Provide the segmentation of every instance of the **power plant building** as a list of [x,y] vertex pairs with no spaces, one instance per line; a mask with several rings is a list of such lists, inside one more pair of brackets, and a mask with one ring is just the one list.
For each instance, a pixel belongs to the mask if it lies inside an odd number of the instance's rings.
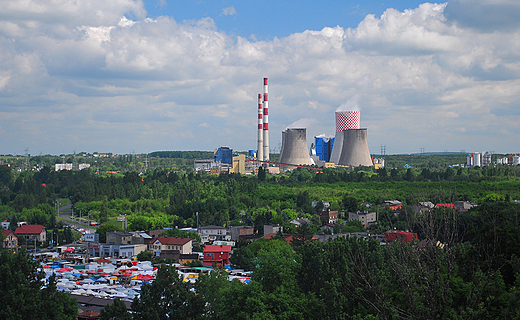
[[343,134],[343,144],[339,160],[337,164],[345,166],[351,166],[355,167],[360,166],[371,166],[373,165],[368,146],[367,135],[367,129],[366,128],[362,129],[350,129],[342,132]]
[[334,163],[339,164],[340,157],[343,149],[343,140],[344,136],[343,131],[351,129],[360,129],[360,111],[335,111],[336,132],[333,149],[329,158],[329,161]]
[[329,162],[333,148],[335,138],[334,137],[330,137],[323,134],[314,137],[315,139],[315,149],[317,158],[322,161]]
[[228,147],[222,146],[214,151],[214,162],[217,163],[225,165],[233,166],[233,150]]
[[368,146],[367,135],[367,128],[360,129],[360,111],[351,110],[353,111],[338,111],[335,113],[336,127],[336,134],[331,154],[329,161],[344,166],[351,166],[355,167],[360,166],[371,166],[373,165]]
[[301,165],[312,165],[314,164],[309,154],[307,147],[306,132],[306,128],[288,128],[282,132],[282,149],[279,162],[284,164]]

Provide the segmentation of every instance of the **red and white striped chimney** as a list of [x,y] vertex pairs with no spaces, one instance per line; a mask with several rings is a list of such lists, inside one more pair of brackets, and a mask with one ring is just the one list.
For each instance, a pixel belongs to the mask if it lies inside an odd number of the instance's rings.
[[257,156],[257,160],[263,160],[263,120],[262,116],[263,112],[262,95],[263,94],[258,94],[258,135]]
[[268,114],[268,78],[264,78],[264,86],[263,107],[264,107],[263,112],[263,126],[264,134],[263,143],[264,151],[263,149],[264,154],[263,155],[264,161],[269,161],[269,135]]

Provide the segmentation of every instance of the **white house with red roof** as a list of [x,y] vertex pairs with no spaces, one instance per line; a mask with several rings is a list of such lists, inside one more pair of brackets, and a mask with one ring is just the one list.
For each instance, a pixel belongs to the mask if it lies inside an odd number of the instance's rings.
[[46,235],[47,233],[45,227],[41,225],[29,225],[25,224],[18,227],[15,231],[15,235],[19,238],[31,239],[35,239],[39,242],[46,242]]
[[5,230],[3,231],[4,239],[2,244],[2,248],[7,249],[13,249],[18,247],[18,238],[12,230]]
[[189,238],[165,237],[159,237],[153,241],[151,247],[153,252],[155,256],[159,256],[161,251],[172,250],[179,250],[180,254],[192,254],[192,249],[193,239]]

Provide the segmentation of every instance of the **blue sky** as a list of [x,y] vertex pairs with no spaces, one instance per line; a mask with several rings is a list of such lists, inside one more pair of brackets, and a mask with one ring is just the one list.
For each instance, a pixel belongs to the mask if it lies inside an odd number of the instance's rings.
[[26,147],[33,154],[56,154],[78,152],[142,153],[163,150],[212,150],[224,144],[238,151],[256,148],[257,94],[263,91],[262,78],[269,77],[271,152],[279,152],[282,130],[296,124],[306,126],[309,146],[316,134],[335,134],[334,112],[343,105],[361,110],[361,126],[367,128],[370,152],[377,154],[385,144],[387,153],[450,151],[520,153],[520,3],[516,0],[456,0],[440,3],[409,1],[368,2],[332,1],[195,1],[85,0],[72,2],[67,0],[2,0],[0,7],[0,154],[23,154]]
[[255,0],[247,1],[213,1],[209,0],[203,1],[168,1],[146,0],[144,3],[149,17],[154,18],[161,16],[169,16],[180,22],[187,20],[196,20],[206,17],[211,17],[215,22],[217,27],[228,34],[249,38],[255,37],[260,40],[267,40],[277,37],[284,37],[307,30],[320,30],[324,27],[330,27],[341,26],[345,28],[354,27],[369,14],[380,16],[387,8],[393,8],[400,11],[417,7],[422,1],[308,1],[274,1],[270,0],[262,1]]

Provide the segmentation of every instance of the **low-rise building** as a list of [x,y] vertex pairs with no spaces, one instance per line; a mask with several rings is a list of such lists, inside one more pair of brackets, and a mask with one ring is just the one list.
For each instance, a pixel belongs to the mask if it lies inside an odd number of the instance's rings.
[[165,237],[160,237],[153,241],[152,242],[152,250],[155,256],[160,256],[162,251],[171,250],[178,250],[180,254],[192,254],[192,249],[193,239],[189,238]]
[[336,209],[336,211],[323,210],[325,211],[317,212],[318,216],[319,214],[320,220],[324,223],[329,223],[333,224],[337,222],[338,221],[339,213]]
[[116,257],[129,258],[138,255],[141,251],[146,251],[147,247],[146,245],[142,244],[114,245],[116,244],[89,244],[87,247],[90,256],[105,257]]
[[376,212],[372,212],[364,211],[362,212],[360,211],[356,212],[349,212],[348,216],[348,220],[350,221],[357,220],[361,222],[364,226],[368,226],[370,224],[377,222],[377,214]]
[[254,227],[250,226],[231,226],[230,229],[231,240],[236,241],[238,241],[241,237],[254,234]]
[[309,224],[311,223],[309,219],[305,218],[297,218],[299,219],[294,219],[289,222],[292,224],[293,224],[298,227],[302,225],[303,224]]
[[268,225],[264,225],[264,235],[266,235],[272,233],[276,234],[281,233],[283,233],[283,226],[278,224],[272,224]]
[[424,213],[429,212],[436,206],[431,202],[418,202],[418,203],[412,206],[413,211],[417,213]]
[[415,239],[417,240],[418,238],[417,233],[414,233],[406,231],[391,230],[384,233],[384,241],[388,242],[396,240],[401,241],[409,242]]
[[478,204],[473,202],[465,201],[456,201],[455,200],[454,205],[458,210],[462,211],[464,210],[468,210],[476,206],[478,206]]
[[206,245],[204,249],[204,259],[203,264],[211,266],[214,262],[218,266],[222,265],[230,265],[229,258],[231,250],[231,245]]
[[129,233],[121,231],[108,231],[110,232],[106,232],[106,242],[107,244],[116,245],[123,245],[138,244],[142,244],[143,242],[138,240],[138,238],[134,239],[132,233]]
[[217,240],[231,240],[231,237],[227,228],[219,226],[214,226],[212,225],[208,226],[198,227],[198,233],[201,238],[202,243],[204,243]]
[[37,241],[41,243],[46,242],[46,237],[47,233],[45,227],[41,225],[29,225],[25,224],[20,226],[15,230],[15,235],[19,238],[17,239],[24,238],[27,240],[32,240],[36,239]]
[[2,248],[5,249],[16,249],[18,246],[18,238],[15,233],[11,230],[5,230],[3,231],[4,239],[2,243]]

